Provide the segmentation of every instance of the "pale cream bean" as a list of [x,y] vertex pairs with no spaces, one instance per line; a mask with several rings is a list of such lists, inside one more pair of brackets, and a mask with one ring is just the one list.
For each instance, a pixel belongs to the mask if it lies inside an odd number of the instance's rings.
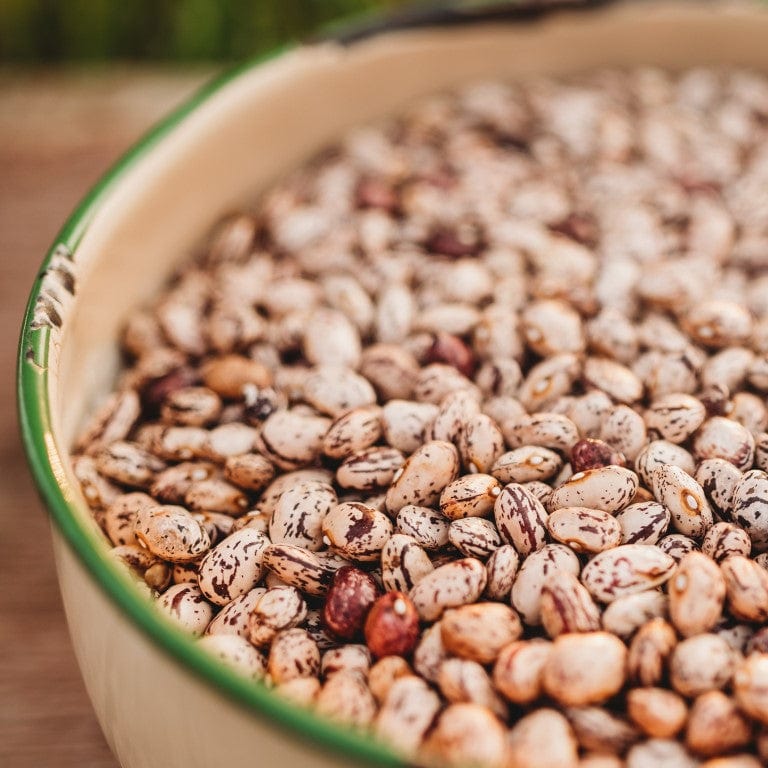
[[602,628],[600,611],[587,590],[579,582],[576,576],[564,571],[560,571],[552,574],[542,587],[540,608],[542,624],[549,637],[554,638],[566,633],[596,631]]
[[450,562],[437,568],[423,577],[410,591],[410,596],[422,620],[427,621],[436,621],[446,609],[475,602],[483,592],[487,581],[485,566],[479,560],[472,558],[465,558]]
[[[522,404],[515,398],[511,396],[494,396],[483,401],[481,405],[483,413],[489,416],[500,427],[509,422],[515,422],[526,415],[526,411]],[[502,427],[502,438],[505,438]],[[501,452],[503,452],[503,446]]]
[[513,483],[504,487],[494,504],[494,517],[497,529],[503,541],[514,546],[520,554],[527,555],[544,547],[547,539],[547,514],[541,501],[522,485]]
[[500,428],[497,423],[491,416],[484,413],[478,413],[463,422],[463,426],[459,438],[459,449],[463,465],[471,472],[488,473],[504,450],[504,438]]
[[634,472],[626,468],[613,465],[579,472],[573,475],[565,482],[555,488],[548,501],[548,508],[550,512],[563,507],[585,507],[613,513],[626,507],[632,500],[638,487],[638,477]]
[[687,751],[683,745],[675,740],[661,739],[651,739],[641,742],[631,747],[626,756],[626,768],[696,768],[700,764]]
[[676,691],[687,697],[694,697],[711,690],[720,689],[726,686],[733,677],[737,656],[724,639],[715,634],[707,633],[687,638],[676,645],[669,660],[669,672],[671,685]]
[[670,618],[677,630],[686,638],[713,629],[721,617],[726,593],[725,581],[716,563],[704,554],[697,552],[691,552],[684,556],[679,563],[675,574],[668,584]]
[[623,596],[644,591],[664,583],[673,575],[676,565],[675,560],[655,546],[643,545],[622,545],[598,554],[584,567],[581,576],[582,582],[596,599],[607,604]]
[[356,671],[367,677],[371,666],[371,653],[367,646],[359,644],[348,644],[340,647],[327,649],[322,655],[320,667],[321,675],[325,678],[340,671]]
[[519,617],[511,608],[501,603],[482,602],[445,611],[441,622],[442,641],[445,648],[451,654],[486,665],[494,662],[503,648],[520,637],[523,630]]
[[757,469],[746,472],[735,486],[729,518],[734,523],[741,527],[749,536],[756,554],[768,550],[768,474],[761,470]]
[[264,550],[262,557],[263,566],[284,582],[311,595],[317,596],[324,595],[327,591],[335,571],[339,566],[333,566],[320,558],[317,553],[311,552],[303,548],[289,545],[271,545]]
[[408,592],[426,576],[434,571],[434,566],[424,550],[412,537],[402,534],[394,534],[386,541],[381,551],[381,569],[383,586],[389,591],[395,591]]
[[367,405],[360,407],[356,407],[337,417],[330,426],[323,439],[323,453],[331,458],[342,459],[368,448],[378,441],[382,434],[381,408],[376,405]]
[[695,471],[695,462],[690,453],[682,447],[665,440],[650,441],[640,452],[635,459],[635,469],[642,483],[649,488],[653,488],[653,474],[657,468],[667,465],[676,466],[692,477]]
[[673,627],[662,618],[656,617],[646,622],[640,627],[630,643],[627,664],[627,670],[629,678],[644,686],[654,686],[660,683],[665,672],[668,660],[678,641]]
[[319,679],[311,677],[303,677],[299,678],[295,678],[279,685],[275,686],[274,691],[278,694],[297,706],[304,707],[309,707],[314,705],[321,688],[321,683]]
[[587,385],[594,387],[604,392],[614,400],[620,403],[630,404],[635,402],[643,396],[643,383],[629,368],[611,359],[596,357],[588,357],[584,364],[584,378]]
[[523,483],[536,480],[543,481],[548,480],[558,473],[564,464],[560,455],[548,449],[537,446],[524,446],[503,454],[497,458],[491,469],[491,474],[503,484],[512,483]]
[[[482,765],[488,768],[502,768],[507,765],[506,731],[495,715],[486,706],[470,703],[453,703],[442,711],[433,730],[429,736],[425,745],[426,755],[446,766],[457,768],[468,765]],[[484,734],[482,739],[476,738],[479,733]]]
[[192,584],[178,584],[170,587],[161,595],[156,604],[160,611],[168,617],[179,627],[196,636],[201,636],[213,617],[213,608],[205,599],[198,587]]
[[486,563],[487,579],[485,594],[489,599],[503,601],[508,599],[519,565],[520,557],[512,545],[500,545],[490,556]]
[[344,366],[354,369],[361,363],[361,344],[359,331],[347,317],[336,309],[318,308],[310,312],[305,325],[302,340],[304,354],[309,362],[315,365]]
[[376,702],[366,683],[365,677],[358,672],[352,671],[340,671],[327,679],[317,696],[315,704],[317,713],[321,715],[353,727],[364,727],[370,725],[376,714]]
[[725,582],[728,609],[735,618],[753,622],[768,622],[768,570],[746,557],[735,555],[723,561],[720,566]]
[[511,590],[511,603],[526,624],[536,626],[541,624],[541,594],[544,585],[553,573],[562,570],[578,576],[580,569],[580,564],[576,555],[567,547],[557,544],[548,544],[541,549],[530,554],[523,562]]
[[223,464],[230,457],[245,454],[253,451],[259,436],[258,431],[252,427],[238,422],[222,423],[208,432],[201,450],[203,457]]
[[697,542],[689,536],[682,534],[670,534],[661,538],[658,543],[659,549],[673,558],[678,563],[684,556],[690,552],[699,550],[699,546]]
[[702,552],[718,563],[733,555],[749,556],[752,546],[749,536],[743,529],[731,523],[722,522],[714,524],[707,532],[702,543]]
[[320,653],[316,643],[304,629],[295,627],[279,632],[274,638],[270,647],[268,662],[268,672],[273,683],[280,684],[299,677],[317,677],[320,669]]
[[542,694],[542,681],[544,665],[552,648],[552,643],[543,639],[537,639],[513,642],[503,648],[500,652],[493,669],[493,682],[497,689],[510,701],[517,704],[525,704],[537,700]]
[[654,501],[633,503],[616,515],[616,520],[621,528],[621,544],[647,544],[652,545],[657,544],[668,528],[671,518],[669,510],[664,506]]
[[322,417],[303,415],[294,411],[278,411],[267,418],[263,425],[257,441],[260,452],[281,469],[290,471],[312,463],[322,451],[323,439],[331,424],[330,419]]
[[153,554],[162,559],[174,562],[189,562],[197,559],[210,549],[210,538],[202,525],[184,507],[159,505],[144,507],[137,511],[134,524],[134,532],[137,540]]
[[725,459],[716,458],[703,460],[696,469],[694,477],[704,490],[714,511],[721,516],[727,516],[730,512],[735,488],[742,476],[742,472],[730,462]]
[[444,516],[428,507],[412,505],[406,505],[399,510],[396,520],[396,526],[397,532],[410,536],[421,546],[427,550],[436,550],[448,544],[450,523]]
[[717,352],[706,360],[701,371],[701,381],[703,386],[707,387],[717,384],[722,384],[732,391],[741,387],[755,358],[755,353],[745,347],[729,346]]
[[372,386],[365,378],[349,368],[332,365],[320,365],[312,370],[307,376],[304,382],[304,399],[318,411],[335,418],[352,409],[376,404],[376,394]]
[[544,412],[521,416],[501,423],[501,427],[507,444],[513,449],[528,445],[534,445],[562,452],[568,452],[573,444],[580,438],[576,425],[568,418],[560,414]]
[[441,706],[440,698],[421,678],[408,674],[392,681],[381,701],[381,707],[374,721],[374,731],[381,738],[392,744],[393,748],[405,757],[414,758],[427,730],[432,723]]
[[647,434],[644,420],[638,412],[629,406],[625,405],[618,405],[607,414],[602,423],[598,437],[612,446],[615,450],[619,451],[630,461],[634,461],[647,442]]
[[156,475],[164,469],[166,465],[160,458],[145,450],[135,443],[119,440],[111,443],[99,451],[95,457],[96,467],[101,475],[120,484],[137,488],[149,488],[153,482]]
[[749,469],[753,461],[755,449],[755,438],[749,430],[737,422],[721,416],[714,416],[706,421],[699,429],[693,439],[693,453],[698,461],[716,458],[721,458],[729,461],[742,471]]
[[450,520],[457,520],[470,517],[484,517],[492,511],[501,493],[501,487],[497,479],[491,475],[481,474],[469,474],[458,478],[447,485],[440,495],[439,505],[441,513]]
[[449,541],[464,556],[487,560],[496,549],[501,546],[502,542],[498,532],[491,521],[475,517],[456,519],[451,524],[449,530]]
[[211,621],[206,630],[206,635],[236,635],[243,638],[248,638],[248,621],[250,614],[259,598],[267,591],[265,587],[257,587],[235,598],[222,608]]
[[568,546],[578,553],[597,553],[618,546],[622,539],[622,530],[620,524],[609,512],[583,507],[562,507],[552,512],[547,519],[547,528],[552,539]]
[[734,677],[734,694],[737,702],[743,711],[755,720],[764,725],[768,725],[768,654],[752,653],[745,659],[739,660]]
[[325,516],[322,521],[322,533],[334,551],[356,562],[370,562],[378,559],[383,548],[393,531],[392,523],[385,514],[365,504],[357,502],[337,504]]
[[648,590],[623,596],[615,600],[606,606],[602,618],[603,628],[624,639],[628,638],[644,624],[651,619],[664,617],[667,612],[668,599],[664,593],[654,589]]
[[739,709],[735,701],[720,691],[709,691],[696,698],[692,705],[688,718],[685,735],[685,743],[689,750],[695,754],[703,756],[717,756],[749,746],[752,736],[751,723]]
[[413,504],[421,506],[431,506],[437,502],[444,488],[458,476],[459,464],[457,451],[452,444],[442,441],[431,441],[424,444],[409,457],[396,475],[387,492],[386,499],[387,510],[394,514],[407,504]]
[[207,634],[199,640],[199,645],[205,649],[226,665],[248,678],[259,680],[263,678],[266,670],[266,661],[263,655],[244,638],[240,636],[229,634],[213,634],[207,631]]
[[542,357],[568,352],[577,353],[583,352],[585,348],[585,338],[580,315],[567,303],[557,300],[542,300],[530,302],[521,315],[523,336],[529,348]]
[[336,481],[342,488],[371,491],[388,486],[392,481],[398,471],[405,461],[404,457],[398,449],[383,447],[371,447],[355,453],[346,457],[337,470]]
[[185,505],[192,510],[219,512],[230,515],[240,515],[249,507],[248,497],[239,488],[224,480],[216,478],[211,478],[192,482],[185,496]]
[[297,627],[303,623],[307,615],[307,606],[300,592],[292,586],[279,586],[270,589],[258,598],[249,617],[248,624],[248,638],[256,647],[264,647],[270,645],[279,632]]
[[688,473],[673,465],[665,465],[654,470],[652,477],[654,495],[657,501],[669,509],[673,526],[678,532],[696,539],[702,538],[713,523],[713,515],[703,489]]
[[382,426],[384,438],[390,446],[407,454],[413,453],[422,445],[426,433],[438,413],[438,408],[435,404],[393,399],[387,402],[382,409]]
[[565,708],[564,713],[572,727],[579,746],[583,749],[610,754],[622,754],[640,738],[640,734],[631,724],[608,709],[600,706],[580,706]]
[[484,668],[477,662],[461,658],[448,658],[439,667],[437,682],[439,688],[444,697],[451,703],[460,703],[464,702],[473,703],[486,707],[499,717],[505,720],[508,714],[508,709],[506,704],[493,687],[490,678]]
[[[568,706],[579,706],[605,701],[619,691],[624,684],[627,648],[617,637],[605,632],[590,632],[578,634],[564,634],[555,639],[543,668],[543,685],[545,692],[559,703]],[[599,666],[594,663],[594,659],[600,659]]]
[[541,765],[550,768],[571,768],[577,764],[578,760],[577,742],[570,724],[562,714],[551,708],[542,708],[526,715],[516,722],[509,734],[510,764],[520,768],[536,768]]
[[416,330],[438,333],[442,332],[458,336],[463,336],[470,333],[480,320],[481,316],[479,310],[470,304],[462,301],[435,304],[419,312],[415,319],[414,326]]
[[627,712],[632,721],[648,736],[654,738],[672,738],[678,734],[685,724],[688,713],[685,701],[681,696],[672,691],[663,688],[651,687],[643,687],[630,690],[627,694]]

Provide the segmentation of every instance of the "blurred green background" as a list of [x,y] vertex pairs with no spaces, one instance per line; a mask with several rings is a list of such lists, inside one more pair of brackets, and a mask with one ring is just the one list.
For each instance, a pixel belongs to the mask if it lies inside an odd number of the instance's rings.
[[328,22],[377,8],[390,8],[402,4],[404,0],[0,0],[0,61],[25,63],[90,62],[105,60],[185,62],[238,60],[269,49],[282,42],[303,37]]

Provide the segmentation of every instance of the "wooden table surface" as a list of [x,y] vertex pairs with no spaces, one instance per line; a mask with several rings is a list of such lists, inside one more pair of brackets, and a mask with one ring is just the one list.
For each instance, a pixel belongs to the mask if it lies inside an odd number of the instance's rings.
[[24,305],[35,273],[46,250],[66,216],[98,177],[147,127],[210,76],[210,71],[171,71],[115,69],[50,72],[0,69],[0,766],[6,768],[114,768],[117,764],[103,739],[80,678],[68,637],[53,566],[48,520],[36,496],[25,465],[17,433],[14,387],[15,349]]

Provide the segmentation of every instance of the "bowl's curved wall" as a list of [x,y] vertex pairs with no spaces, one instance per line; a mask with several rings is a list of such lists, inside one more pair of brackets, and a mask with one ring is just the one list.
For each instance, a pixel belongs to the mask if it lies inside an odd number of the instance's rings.
[[[120,761],[128,768],[338,764],[338,760],[316,749],[317,739],[356,758],[393,762],[392,756],[367,739],[303,713],[223,669],[162,619],[109,558],[71,473],[66,451],[83,416],[109,388],[117,367],[116,334],[127,311],[154,293],[174,266],[221,214],[242,202],[350,126],[392,111],[419,95],[477,78],[563,72],[603,65],[655,64],[674,68],[693,63],[734,63],[768,69],[768,11],[757,3],[631,2],[585,13],[564,13],[534,23],[404,31],[377,36],[348,47],[331,42],[295,49],[210,89],[177,119],[172,119],[111,173],[69,222],[47,264],[57,264],[35,288],[23,334],[20,355],[20,407],[26,448],[41,492],[61,533],[55,535],[58,568],[73,641],[97,714]],[[75,275],[74,296],[59,278],[63,271]],[[292,736],[274,728],[269,718],[294,727]]]

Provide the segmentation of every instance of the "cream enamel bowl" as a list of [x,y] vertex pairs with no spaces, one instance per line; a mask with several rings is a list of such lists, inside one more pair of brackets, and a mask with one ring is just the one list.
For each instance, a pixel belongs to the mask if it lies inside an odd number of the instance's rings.
[[108,555],[108,547],[95,526],[71,470],[68,448],[87,411],[110,389],[119,361],[116,339],[126,313],[156,292],[173,268],[221,214],[252,199],[259,190],[351,126],[394,111],[417,96],[480,78],[566,72],[603,65],[652,64],[675,68],[698,63],[740,64],[768,70],[768,9],[759,2],[593,2],[589,8],[543,13],[496,9],[486,19],[444,12],[432,25],[419,18],[411,29],[405,25],[296,48],[242,69],[207,88],[135,147],[84,200],[53,245],[32,293],[22,333],[19,360],[19,402],[24,441],[39,490],[52,517],[57,568],[75,650],[93,704],[110,745],[125,768],[168,768],[338,765],[346,761],[358,764],[400,764],[386,748],[353,731],[327,723],[223,668],[165,620]]

